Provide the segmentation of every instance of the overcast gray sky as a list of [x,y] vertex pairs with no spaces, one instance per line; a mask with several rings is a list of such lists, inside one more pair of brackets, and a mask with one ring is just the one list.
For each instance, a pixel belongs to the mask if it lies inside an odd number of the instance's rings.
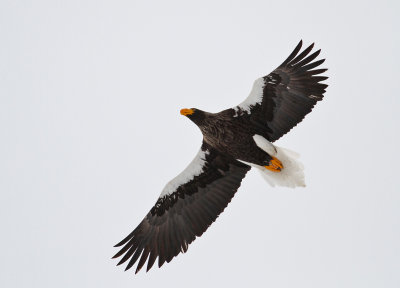
[[[400,235],[399,132],[400,26],[398,1],[230,1],[14,1],[0,0],[0,253],[0,287],[249,287],[400,287]],[[230,205],[205,234],[191,245],[188,251],[160,269],[154,268],[148,273],[125,272],[110,258],[117,250],[112,247],[137,225],[155,202],[165,184],[182,170],[193,158],[201,143],[201,134],[197,127],[178,113],[181,107],[194,107],[214,112],[239,104],[248,94],[255,79],[269,73],[286,58],[301,38],[321,49],[330,78],[326,97],[303,122],[276,144],[300,152],[305,167],[307,187],[302,189],[270,188],[255,170],[250,172]]]

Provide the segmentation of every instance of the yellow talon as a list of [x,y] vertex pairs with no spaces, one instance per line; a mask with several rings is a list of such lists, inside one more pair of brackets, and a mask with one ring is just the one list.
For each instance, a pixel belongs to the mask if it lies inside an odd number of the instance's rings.
[[282,165],[281,161],[276,158],[272,156],[272,158],[268,166],[263,166],[267,169],[274,172],[279,172],[283,169],[283,165]]

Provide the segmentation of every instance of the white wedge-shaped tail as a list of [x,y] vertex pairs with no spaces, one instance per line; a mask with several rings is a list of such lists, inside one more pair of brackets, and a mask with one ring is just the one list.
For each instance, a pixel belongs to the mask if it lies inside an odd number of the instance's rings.
[[299,154],[295,152],[291,151],[287,149],[275,146],[263,137],[259,135],[254,135],[253,138],[257,145],[259,147],[270,155],[275,157],[281,161],[283,166],[282,171],[278,172],[274,172],[267,169],[262,166],[251,164],[258,169],[263,177],[271,186],[298,187],[305,187],[304,167],[302,163],[298,160]]

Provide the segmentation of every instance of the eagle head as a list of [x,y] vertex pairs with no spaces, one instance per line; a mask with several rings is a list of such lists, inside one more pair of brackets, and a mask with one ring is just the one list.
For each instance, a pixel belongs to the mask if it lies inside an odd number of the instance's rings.
[[180,114],[185,116],[198,125],[201,124],[202,121],[205,117],[205,112],[196,108],[191,108],[189,109],[185,108],[180,110]]

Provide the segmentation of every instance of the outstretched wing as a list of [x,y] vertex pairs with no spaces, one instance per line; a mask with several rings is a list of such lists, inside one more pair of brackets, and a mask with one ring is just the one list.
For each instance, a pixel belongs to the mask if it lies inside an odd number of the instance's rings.
[[196,157],[184,171],[166,185],[156,203],[137,228],[133,231],[115,247],[124,246],[113,258],[123,256],[118,265],[129,260],[126,270],[132,267],[139,258],[136,273],[141,269],[148,259],[147,271],[152,267],[158,256],[158,264],[160,268],[165,261],[169,262],[181,252],[186,252],[190,243],[203,234],[230,202],[250,167],[234,159],[219,153],[204,143]]
[[314,44],[311,45],[299,54],[302,46],[301,40],[294,50],[284,62],[270,74],[255,81],[250,95],[242,103],[230,110],[233,115],[250,124],[257,130],[257,133],[262,135],[267,139],[272,142],[278,139],[299,123],[312,109],[316,103],[322,99],[327,85],[319,82],[327,79],[328,77],[319,75],[328,70],[326,69],[318,69],[312,70],[323,63],[325,59],[314,61],[321,51],[319,50],[311,54]]

